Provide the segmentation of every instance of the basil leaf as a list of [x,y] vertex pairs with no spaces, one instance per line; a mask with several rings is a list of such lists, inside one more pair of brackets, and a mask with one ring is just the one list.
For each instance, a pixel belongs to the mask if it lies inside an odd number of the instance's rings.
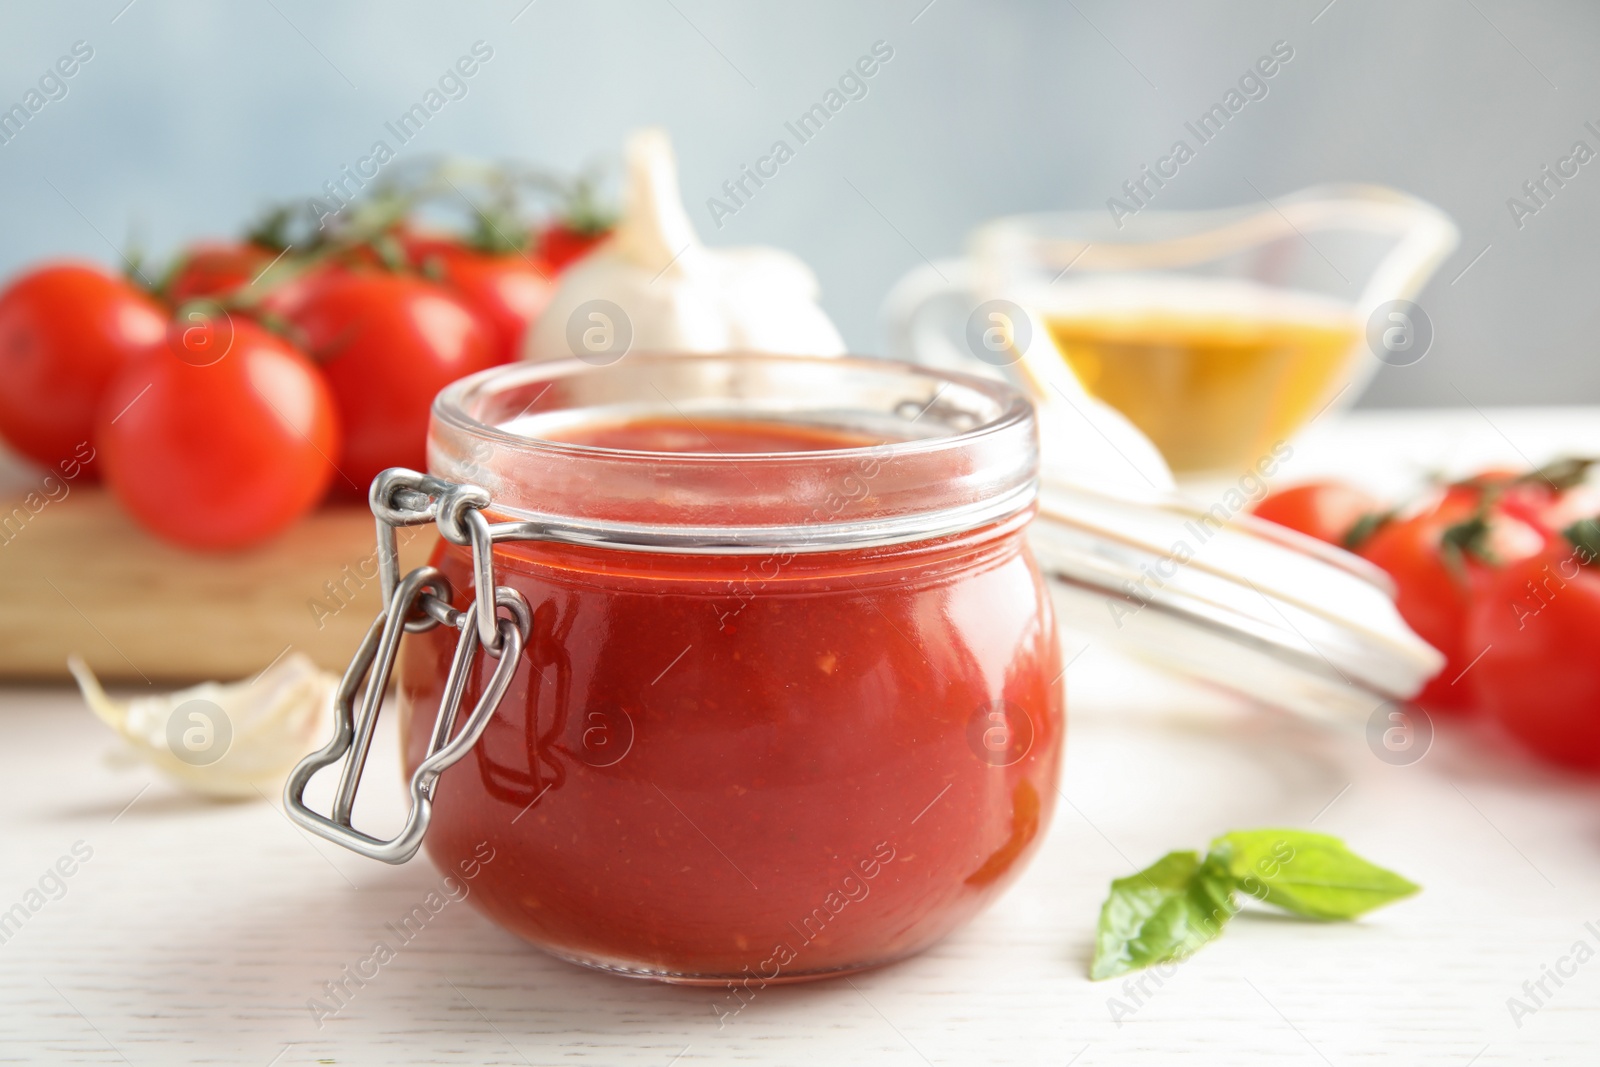
[[1090,976],[1094,980],[1101,980],[1155,964],[1185,957],[1219,935],[1223,925],[1238,909],[1227,872],[1209,861],[1203,863],[1196,852],[1172,852],[1137,874],[1112,881],[1110,894],[1102,906]]
[[1327,920],[1347,920],[1416,893],[1420,887],[1397,874],[1377,866],[1352,853],[1338,838],[1322,834],[1288,830],[1263,829],[1228,833],[1214,840],[1208,859],[1224,870],[1239,888],[1262,901],[1301,916]]

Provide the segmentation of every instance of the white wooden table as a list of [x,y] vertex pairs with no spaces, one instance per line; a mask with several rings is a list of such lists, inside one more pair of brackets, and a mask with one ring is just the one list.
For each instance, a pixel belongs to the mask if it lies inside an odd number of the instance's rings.
[[[1600,950],[1600,786],[1556,774],[1495,749],[1469,730],[1442,728],[1428,757],[1408,767],[1378,761],[1357,729],[1338,734],[1155,677],[1092,645],[1072,669],[1065,798],[1038,859],[1006,897],[971,926],[917,959],[851,980],[769,989],[722,1029],[711,1007],[721,992],[639,983],[587,972],[541,955],[461,904],[451,904],[320,1029],[306,1003],[439,881],[425,861],[390,869],[300,834],[272,801],[219,806],[189,799],[141,769],[108,766],[111,738],[64,688],[0,691],[0,910],[20,901],[64,855],[93,853],[0,949],[0,1061],[37,1063],[226,1064],[397,1063],[688,1065],[717,1063],[1144,1064],[1590,1064],[1600,1061],[1600,959],[1587,960],[1518,1025],[1507,1004],[1582,941]],[[1425,885],[1422,895],[1350,925],[1316,925],[1249,913],[1158,987],[1088,982],[1085,972],[1095,919],[1109,881],[1175,847],[1198,847],[1226,828],[1313,824]],[[1317,427],[1299,444],[1281,479],[1342,471],[1378,485],[1422,468],[1545,457],[1564,446],[1600,452],[1600,409],[1365,413]],[[393,766],[391,736],[374,764]]]

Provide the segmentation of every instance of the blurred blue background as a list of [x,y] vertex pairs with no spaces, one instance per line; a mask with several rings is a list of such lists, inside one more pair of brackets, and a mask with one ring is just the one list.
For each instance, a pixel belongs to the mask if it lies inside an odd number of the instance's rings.
[[[1499,0],[1274,0],[1251,3],[917,0],[753,4],[722,0],[393,2],[111,0],[67,5],[8,5],[0,16],[0,110],[17,102],[79,40],[94,54],[0,151],[0,273],[42,257],[72,252],[111,263],[132,232],[159,255],[194,237],[234,233],[268,201],[315,195],[481,39],[494,54],[403,151],[521,158],[570,169],[617,154],[625,132],[642,124],[663,124],[674,136],[691,213],[709,243],[782,245],[808,260],[821,278],[824,303],[855,350],[882,350],[879,304],[894,281],[924,258],[956,254],[973,225],[999,214],[1064,207],[1098,208],[1279,39],[1292,45],[1296,58],[1161,195],[1161,207],[1227,206],[1332,180],[1383,182],[1437,203],[1462,225],[1463,242],[1421,299],[1436,323],[1435,349],[1418,365],[1384,369],[1363,403],[1369,405],[1600,401],[1600,361],[1596,358],[1600,161],[1585,166],[1519,227],[1506,201],[1581,138],[1600,151],[1600,67],[1600,5]],[[881,39],[895,55],[828,127],[719,231],[704,204]]]

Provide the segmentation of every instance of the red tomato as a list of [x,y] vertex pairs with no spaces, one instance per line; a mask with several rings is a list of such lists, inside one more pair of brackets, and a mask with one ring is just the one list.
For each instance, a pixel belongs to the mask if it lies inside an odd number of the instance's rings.
[[1600,485],[1592,483],[1583,483],[1553,494],[1546,502],[1544,506],[1533,514],[1532,520],[1544,529],[1555,532],[1564,531],[1575,523],[1600,514]]
[[544,228],[537,236],[538,256],[556,272],[563,271],[574,262],[588,255],[599,244],[609,237],[611,232],[609,228],[588,229],[575,227],[565,222],[556,222]]
[[97,407],[111,378],[127,363],[161,344],[166,332],[166,316],[154,301],[127,283],[89,264],[57,263],[35,269],[19,278],[0,297],[0,434],[13,448],[42,465],[55,467],[90,441]]
[[107,391],[95,432],[109,489],[136,520],[160,537],[193,549],[231,549],[257,543],[283,530],[318,503],[335,473],[331,460],[340,445],[333,397],[314,365],[288,343],[242,318],[232,324],[231,343],[216,361],[197,366],[177,345],[123,369]]
[[413,247],[418,250],[431,249],[437,244],[460,245],[448,236],[414,232],[402,226],[373,240],[391,241],[395,263],[386,262],[374,243],[364,243],[324,253],[309,261],[286,256],[282,269],[260,296],[258,306],[251,312],[288,321],[309,295],[331,277],[353,274],[388,273],[403,270],[411,260]]
[[474,251],[453,243],[438,242],[421,250],[417,263],[424,273],[439,280],[480,316],[492,335],[497,364],[514,361],[520,354],[524,334],[548,303],[553,292],[553,270],[536,260],[516,253],[493,255]]
[[1501,489],[1517,481],[1524,472],[1504,466],[1485,469],[1463,479],[1449,483],[1442,488],[1447,495],[1476,501],[1486,489]]
[[1469,686],[1453,684],[1483,648],[1469,643],[1465,633],[1466,615],[1473,599],[1494,573],[1485,556],[1502,565],[1543,551],[1548,537],[1521,520],[1491,508],[1471,547],[1447,544],[1447,538],[1458,539],[1471,528],[1463,526],[1479,514],[1478,502],[1464,494],[1444,493],[1415,515],[1383,524],[1359,549],[1361,555],[1385,570],[1396,582],[1398,611],[1415,632],[1447,657],[1446,666],[1424,688],[1416,700],[1434,711],[1466,711],[1473,703]]
[[394,274],[330,271],[310,284],[288,317],[302,334],[310,356],[321,364],[339,410],[346,439],[339,463],[341,473],[363,491],[376,475],[391,465],[425,469],[426,432],[432,399],[441,388],[459,378],[496,364],[490,333],[469,308],[445,289],[416,277]]
[[277,281],[261,295],[257,306],[249,309],[251,313],[263,317],[269,316],[288,321],[292,320],[294,314],[314,290],[332,276],[350,274],[352,269],[347,265],[334,260],[323,260],[309,266],[303,266],[301,271]]
[[1550,762],[1591,771],[1600,770],[1600,571],[1591,565],[1595,554],[1562,541],[1541,554],[1512,563],[1497,573],[1475,602],[1466,629],[1470,646],[1487,649],[1466,678],[1484,711],[1531,750]]
[[402,225],[395,235],[410,265],[420,270],[429,256],[436,254],[448,255],[467,250],[466,244],[458,237],[450,233],[433,230],[424,230]]
[[[1498,507],[1550,532],[1561,532],[1574,523],[1600,513],[1600,485],[1583,480],[1589,466],[1588,461],[1571,461],[1575,467],[1564,472],[1558,470],[1563,464],[1557,464],[1507,482],[1500,491]],[[1556,476],[1553,481],[1546,473]]]
[[1256,516],[1341,547],[1347,547],[1347,537],[1362,518],[1378,515],[1385,510],[1381,502],[1367,493],[1346,484],[1334,482],[1313,482],[1287,488],[1267,496],[1252,510]]
[[164,288],[167,301],[175,307],[193,299],[228,295],[247,285],[277,257],[277,253],[258,245],[246,243],[207,242],[193,245],[184,252]]

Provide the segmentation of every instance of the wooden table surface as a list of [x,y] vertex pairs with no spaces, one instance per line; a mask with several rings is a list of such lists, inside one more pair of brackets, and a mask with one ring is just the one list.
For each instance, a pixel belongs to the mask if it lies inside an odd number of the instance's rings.
[[[108,762],[112,739],[66,688],[0,690],[5,745],[0,782],[0,913],[42,888],[43,903],[0,942],[0,1061],[28,1063],[425,1064],[989,1064],[1467,1065],[1595,1064],[1600,1049],[1600,785],[1555,774],[1501,750],[1470,729],[1442,726],[1427,757],[1403,767],[1376,759],[1361,731],[1317,727],[1161,678],[1091,644],[1071,669],[1068,756],[1058,810],[1040,854],[1018,885],[973,924],[917,959],[848,980],[768,989],[722,1026],[712,1008],[723,992],[622,980],[556,962],[501,931],[464,904],[449,904],[332,1018],[317,1020],[306,1004],[439,882],[425,861],[387,868],[307,837],[270,800],[219,806],[186,797],[141,767]],[[1108,882],[1176,847],[1199,847],[1223,829],[1270,825],[1315,826],[1424,885],[1424,893],[1355,924],[1317,925],[1249,913],[1164,981],[1089,983],[1085,972],[1096,916]],[[1309,432],[1279,478],[1339,472],[1390,485],[1417,469],[1543,458],[1564,447],[1600,452],[1600,410],[1359,413]],[[399,782],[373,773],[379,806],[399,809]],[[384,731],[372,767],[394,766],[393,736]],[[46,876],[65,856],[71,877]],[[1514,1019],[1510,997],[1535,1008]]]

